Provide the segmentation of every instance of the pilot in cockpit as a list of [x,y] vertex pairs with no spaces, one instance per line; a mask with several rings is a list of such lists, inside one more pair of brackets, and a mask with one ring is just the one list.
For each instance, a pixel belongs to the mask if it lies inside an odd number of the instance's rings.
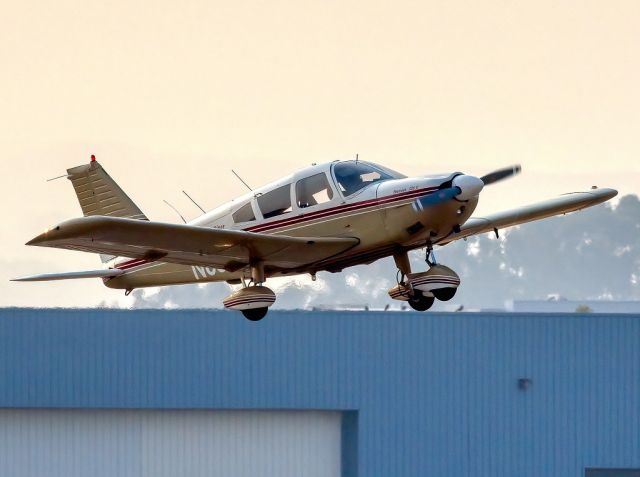
[[362,188],[364,184],[363,183],[362,176],[355,172],[343,178],[342,183],[345,188],[345,195],[350,195],[356,192]]
[[336,177],[338,182],[343,190],[344,195],[347,196],[352,194],[359,190],[363,187],[363,179],[361,173],[362,172],[355,167],[346,167],[336,172]]

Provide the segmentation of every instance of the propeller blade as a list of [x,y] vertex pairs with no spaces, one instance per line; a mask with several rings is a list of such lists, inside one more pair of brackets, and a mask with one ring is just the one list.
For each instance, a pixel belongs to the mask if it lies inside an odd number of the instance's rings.
[[463,191],[458,187],[451,187],[449,188],[441,189],[427,195],[417,198],[414,202],[413,206],[415,210],[419,212],[426,208],[446,202],[456,197]]
[[521,165],[514,165],[501,169],[497,170],[485,175],[480,178],[486,186],[488,185],[502,180],[509,177],[516,175],[521,172]]

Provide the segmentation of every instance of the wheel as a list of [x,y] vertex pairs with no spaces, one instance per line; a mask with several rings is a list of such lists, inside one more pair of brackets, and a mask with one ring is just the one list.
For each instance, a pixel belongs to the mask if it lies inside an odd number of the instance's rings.
[[431,291],[435,298],[441,301],[449,301],[455,296],[457,289],[456,287],[448,287],[446,288],[442,288]]
[[433,305],[434,301],[434,297],[428,297],[421,294],[416,294],[408,300],[408,303],[411,308],[417,311],[425,311],[429,309]]
[[242,310],[241,311],[245,318],[251,321],[259,321],[266,316],[268,310],[267,306],[262,308],[256,308],[252,309]]

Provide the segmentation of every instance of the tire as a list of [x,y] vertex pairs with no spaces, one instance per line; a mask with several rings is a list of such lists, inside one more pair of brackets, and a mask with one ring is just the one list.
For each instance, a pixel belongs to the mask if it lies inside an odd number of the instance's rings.
[[416,311],[422,311],[420,312],[427,311],[433,305],[434,301],[434,297],[428,297],[421,294],[416,294],[408,300],[409,306]]
[[241,310],[242,313],[247,320],[255,322],[260,320],[265,317],[268,311],[267,306],[262,308],[257,308],[253,309]]
[[442,288],[431,291],[435,298],[441,301],[449,301],[455,296],[457,289],[456,287],[448,287],[446,288]]

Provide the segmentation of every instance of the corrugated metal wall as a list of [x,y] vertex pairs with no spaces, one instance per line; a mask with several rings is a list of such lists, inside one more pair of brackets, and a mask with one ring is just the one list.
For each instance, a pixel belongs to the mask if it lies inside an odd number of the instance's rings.
[[253,477],[258,476],[281,477],[339,477],[341,465],[340,454],[340,413],[311,411],[112,410],[98,410],[0,409],[0,475],[10,477],[201,477],[222,476]]
[[[308,409],[357,411],[357,426],[343,427],[344,440],[357,439],[357,460],[348,451],[343,475],[354,475],[356,467],[360,476],[584,476],[584,468],[640,467],[640,317],[627,315],[531,315],[272,312],[263,322],[249,323],[235,313],[201,311],[11,310],[0,311],[0,407],[197,408],[228,409]],[[526,391],[517,387],[520,378],[531,380]]]

